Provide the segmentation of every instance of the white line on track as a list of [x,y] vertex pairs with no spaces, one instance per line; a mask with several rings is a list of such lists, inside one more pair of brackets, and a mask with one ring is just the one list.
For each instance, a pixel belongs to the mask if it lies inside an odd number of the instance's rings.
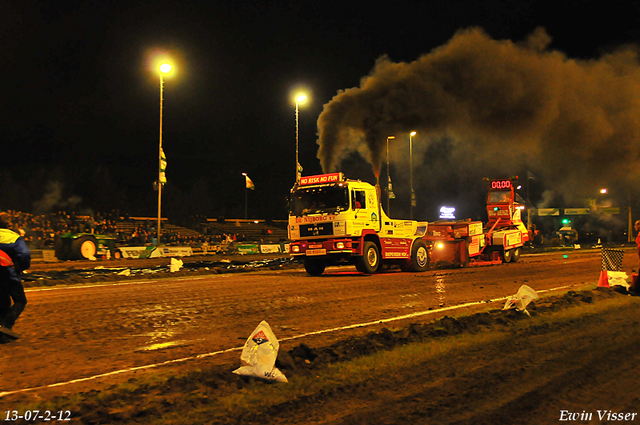
[[[158,363],[113,371],[88,377],[71,380],[52,384],[29,388],[11,391],[0,392],[0,398],[10,395],[32,391],[63,386],[121,374],[135,371],[148,369],[157,367],[215,356],[221,354],[243,350],[242,346],[176,359],[170,360]],[[432,310],[428,310],[395,317],[339,327],[310,332],[290,337],[279,339],[279,341],[293,340],[315,335],[368,326],[411,318],[478,305],[504,301],[510,296],[506,296],[485,301],[470,302]],[[537,291],[538,293],[551,292],[570,288],[578,285],[567,285],[559,287]],[[135,282],[130,282],[122,284],[132,284]],[[94,285],[97,286],[106,286],[104,285]]]

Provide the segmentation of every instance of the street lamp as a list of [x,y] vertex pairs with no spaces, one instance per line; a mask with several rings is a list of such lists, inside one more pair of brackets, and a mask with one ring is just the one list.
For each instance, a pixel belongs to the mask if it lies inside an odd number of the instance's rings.
[[163,75],[171,71],[172,66],[166,62],[161,64],[159,68],[160,84],[160,109],[159,154],[158,189],[158,206],[157,229],[157,239],[156,246],[160,246],[161,230],[161,199],[162,185],[166,182],[166,178],[164,174],[164,170],[166,167],[166,160],[163,153],[162,144],[163,128],[162,130],[163,120],[163,88],[164,82]]
[[387,213],[390,217],[390,206],[391,188],[390,179],[389,158],[389,140],[395,139],[395,136],[388,136],[386,140],[387,150],[387,175],[388,179],[387,180],[388,184],[387,189]]
[[413,210],[416,205],[416,199],[414,191],[413,182],[413,172],[412,149],[412,142],[413,136],[417,135],[416,131],[412,131],[410,134],[410,180],[411,196],[410,219],[413,220]]
[[296,109],[296,183],[298,183],[302,172],[301,167],[299,161],[299,104],[304,103],[307,98],[305,94],[300,94],[296,96],[296,103],[295,101]]

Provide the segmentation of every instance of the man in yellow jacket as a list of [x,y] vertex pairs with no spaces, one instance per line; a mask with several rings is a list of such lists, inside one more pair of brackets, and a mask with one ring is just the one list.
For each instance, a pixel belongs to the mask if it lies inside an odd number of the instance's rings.
[[11,221],[9,214],[0,212],[0,336],[11,339],[15,339],[19,337],[12,329],[16,321],[27,305],[27,300],[20,277],[23,271],[30,267],[31,259],[30,250],[21,236],[10,229]]

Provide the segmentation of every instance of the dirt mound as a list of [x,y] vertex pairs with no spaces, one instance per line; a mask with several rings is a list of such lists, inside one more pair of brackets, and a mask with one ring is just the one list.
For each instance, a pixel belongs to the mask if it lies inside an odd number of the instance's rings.
[[[249,385],[263,385],[260,381],[240,377],[231,373],[238,364],[216,366],[162,379],[149,380],[144,377],[130,379],[126,385],[115,386],[99,392],[94,390],[74,395],[57,397],[48,404],[58,406],[67,406],[73,413],[72,417],[86,424],[127,423],[147,423],[151,418],[172,412],[188,412],[208,403],[212,399],[238,392]],[[431,340],[447,336],[481,332],[509,326],[517,321],[527,320],[528,316],[518,311],[494,309],[490,311],[457,318],[447,317],[427,323],[414,323],[404,328],[393,330],[386,328],[360,336],[346,338],[324,347],[311,347],[304,343],[299,344],[287,351],[281,349],[276,365],[290,380],[302,375],[315,374],[328,364],[347,361],[409,343]],[[564,295],[538,299],[527,307],[532,316],[539,316],[570,307],[589,304],[623,295],[617,291],[600,288],[592,291],[570,292]],[[259,421],[261,413],[246,412],[242,418],[226,418],[224,423],[234,423]],[[277,408],[287,408],[279,404]]]
[[[420,324],[416,323],[395,331],[384,328],[377,332],[371,332],[364,336],[348,338],[337,342],[328,347],[324,347],[313,349],[303,343],[284,353],[280,353],[276,366],[289,376],[307,370],[318,369],[329,363],[345,361],[372,354],[380,350],[391,349],[399,345],[465,333],[475,333],[500,325],[505,326],[513,322],[527,319],[527,315],[514,309],[508,310],[495,309],[490,311],[457,318],[447,316],[433,322]],[[569,292],[562,296],[544,298],[533,301],[528,305],[527,310],[531,316],[557,311],[575,305],[592,303],[597,301],[627,294],[624,291],[600,288],[593,291]]]

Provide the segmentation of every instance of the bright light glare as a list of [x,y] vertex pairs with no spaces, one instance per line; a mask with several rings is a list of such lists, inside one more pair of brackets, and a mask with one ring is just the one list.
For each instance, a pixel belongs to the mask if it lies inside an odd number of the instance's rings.
[[410,136],[415,136],[417,134],[416,131],[414,131],[410,133]]
[[609,191],[605,188],[604,188],[600,190],[601,195],[602,194],[605,194]]
[[388,136],[387,139],[390,140],[395,139],[395,136]]
[[161,64],[159,69],[160,69],[161,72],[166,74],[167,73],[171,71],[172,67],[171,65],[165,62],[166,63]]
[[302,94],[300,94],[296,97],[296,101],[297,103],[301,103],[305,102],[307,98],[306,95]]

